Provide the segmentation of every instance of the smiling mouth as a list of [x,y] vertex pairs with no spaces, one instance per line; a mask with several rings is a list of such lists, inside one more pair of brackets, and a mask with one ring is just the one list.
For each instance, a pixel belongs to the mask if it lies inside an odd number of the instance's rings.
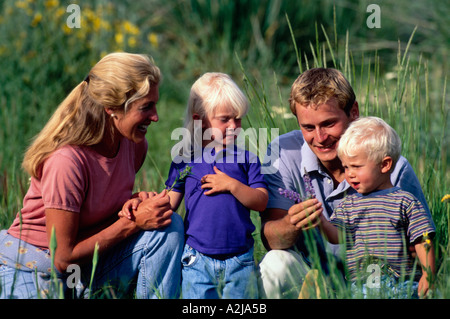
[[143,132],[144,133],[148,132],[147,131],[147,127],[148,129],[149,124],[147,125],[140,125],[137,127],[139,131]]
[[321,146],[316,145],[316,148],[320,150],[321,151],[328,151],[332,149],[334,149],[334,148],[336,144],[336,142],[332,142],[332,143],[325,145],[319,145]]

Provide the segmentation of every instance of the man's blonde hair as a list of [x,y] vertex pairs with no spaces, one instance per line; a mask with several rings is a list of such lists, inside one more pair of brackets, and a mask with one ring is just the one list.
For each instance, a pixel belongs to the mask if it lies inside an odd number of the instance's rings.
[[353,89],[348,81],[340,71],[332,68],[313,68],[302,73],[295,81],[292,86],[289,101],[290,107],[293,114],[296,115],[296,111],[295,109],[296,103],[306,107],[310,106],[315,107],[326,102],[332,98],[335,98],[338,102],[340,108],[348,115],[350,115],[350,111],[356,99]]
[[144,55],[121,52],[108,54],[97,63],[90,71],[86,79],[76,86],[58,107],[46,125],[36,137],[26,152],[22,166],[33,177],[40,178],[40,169],[43,162],[53,151],[65,145],[82,145],[89,146],[97,144],[101,141],[105,133],[112,134],[113,126],[105,109],[109,108],[115,112],[121,112],[125,113],[132,102],[144,97],[148,94],[151,86],[159,83],[161,74],[159,69],[150,58]]

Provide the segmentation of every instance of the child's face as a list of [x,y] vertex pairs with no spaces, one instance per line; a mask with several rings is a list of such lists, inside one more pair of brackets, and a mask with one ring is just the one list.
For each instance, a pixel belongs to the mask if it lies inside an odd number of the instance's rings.
[[364,151],[358,151],[356,155],[351,157],[342,156],[341,160],[345,171],[345,177],[348,183],[359,193],[366,194],[376,190],[386,189],[392,187],[390,180],[390,168],[393,160],[389,157],[385,157],[381,163],[377,163],[369,159],[368,158]]
[[203,142],[203,146],[207,145],[212,141],[219,146],[219,145],[225,147],[228,145],[233,144],[239,133],[239,129],[241,128],[241,119],[236,117],[235,111],[225,107],[219,107],[213,115],[207,117],[205,121],[205,129],[211,129],[212,135],[210,141],[204,138]]

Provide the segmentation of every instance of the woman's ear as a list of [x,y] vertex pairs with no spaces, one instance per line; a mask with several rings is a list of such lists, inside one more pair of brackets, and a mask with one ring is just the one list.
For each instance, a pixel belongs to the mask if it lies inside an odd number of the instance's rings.
[[385,156],[387,157],[384,157],[381,163],[381,173],[389,173],[391,170],[393,162],[392,158],[389,156]]

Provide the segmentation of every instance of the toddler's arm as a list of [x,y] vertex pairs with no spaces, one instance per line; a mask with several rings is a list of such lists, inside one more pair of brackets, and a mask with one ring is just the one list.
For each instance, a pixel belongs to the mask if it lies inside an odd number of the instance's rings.
[[204,192],[205,195],[210,195],[221,192],[229,192],[240,202],[246,207],[251,210],[260,211],[264,211],[268,201],[268,191],[264,188],[252,188],[231,177],[214,167],[215,174],[209,174],[202,177],[201,182],[202,184],[201,189],[210,189]]
[[[429,275],[433,276],[435,273],[435,257],[433,245],[431,241],[427,243],[422,241],[423,240],[418,240],[414,247],[415,247],[416,252],[422,267],[422,276],[419,281],[418,293],[420,297],[426,296],[430,288],[430,281]],[[427,248],[426,245],[430,245]]]
[[337,227],[330,222],[321,214],[320,215],[320,228],[324,234],[325,234],[328,241],[333,244],[339,244],[339,232]]

